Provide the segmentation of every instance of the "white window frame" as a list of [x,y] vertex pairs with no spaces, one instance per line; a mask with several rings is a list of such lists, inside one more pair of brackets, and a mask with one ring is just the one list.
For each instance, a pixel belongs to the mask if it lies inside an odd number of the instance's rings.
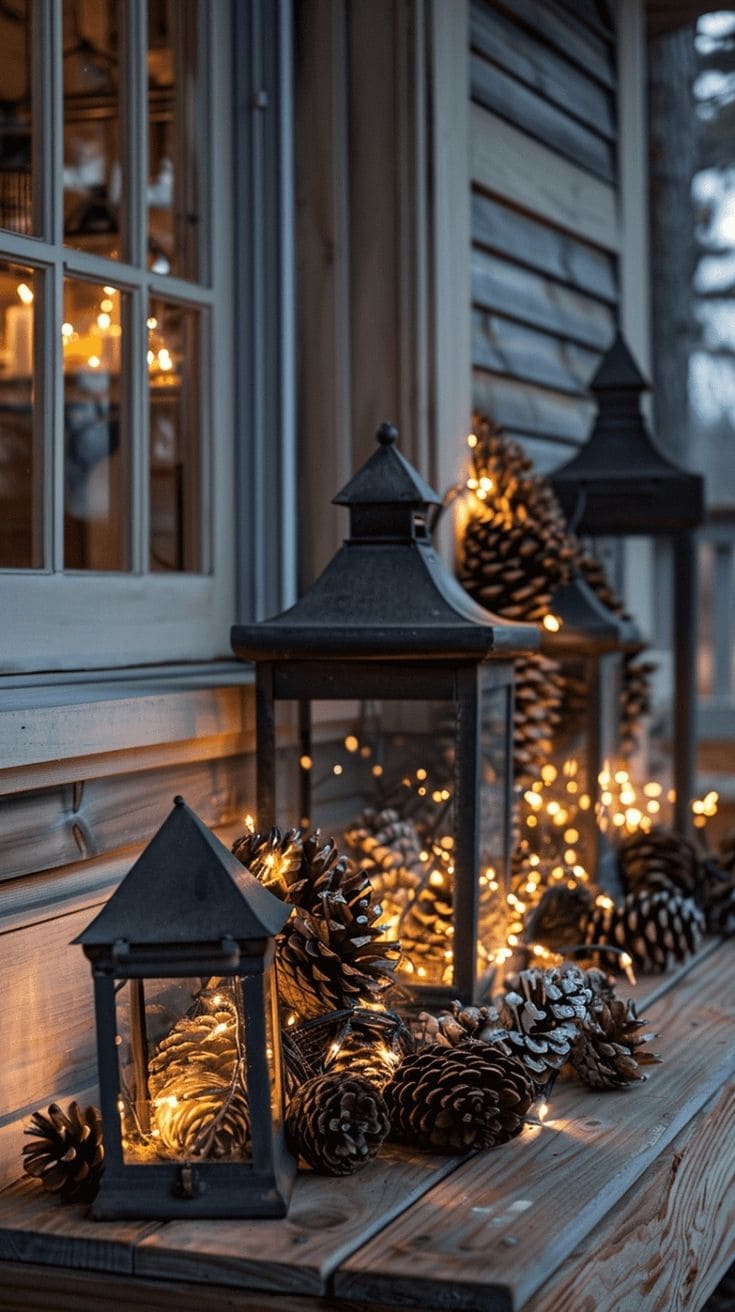
[[[215,659],[229,654],[229,628],[235,613],[235,472],[234,299],[232,15],[229,2],[210,0],[211,28],[208,76],[208,177],[202,197],[210,238],[210,280],[207,286],[145,272],[142,258],[135,265],[105,260],[64,246],[60,187],[46,187],[43,206],[43,239],[0,231],[0,258],[34,266],[38,270],[36,308],[49,350],[36,352],[36,403],[43,411],[44,569],[0,572],[0,611],[4,620],[0,654],[0,673],[116,667],[146,663]],[[130,317],[132,376],[130,380],[132,500],[131,568],[130,573],[60,572],[63,539],[63,396],[60,328],[64,277],[77,274],[132,291],[133,311]],[[145,358],[145,327],[147,292],[210,311],[211,336],[204,335],[202,354],[202,395],[207,418],[203,433],[202,502],[212,508],[202,525],[203,573],[168,575],[147,572],[148,528],[145,489],[148,476],[148,406]],[[59,0],[34,0],[34,59],[43,45],[47,76],[36,79],[43,92],[35,154],[42,140],[51,142],[49,173],[61,179],[62,89],[60,85],[61,7]],[[128,0],[133,60],[129,178],[147,178],[144,0]],[[145,188],[134,183],[130,189],[132,251],[138,256],[146,247]]]

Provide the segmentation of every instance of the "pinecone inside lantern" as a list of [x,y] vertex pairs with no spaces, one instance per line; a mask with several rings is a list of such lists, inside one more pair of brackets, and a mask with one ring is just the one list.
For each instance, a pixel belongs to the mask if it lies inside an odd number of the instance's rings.
[[234,845],[233,851],[242,864],[294,907],[293,914],[276,941],[279,997],[297,1018],[376,1001],[390,985],[399,956],[398,943],[384,940],[385,926],[381,924],[382,908],[364,871],[337,849],[333,839],[322,840],[318,830],[306,838],[294,831],[284,834],[275,828],[267,835],[247,831]]
[[462,1152],[502,1144],[519,1133],[534,1096],[532,1083],[518,1059],[486,1044],[468,1041],[453,1047],[431,1044],[404,1058],[383,1091],[390,1118],[392,1138],[427,1149],[443,1152]]
[[45,1190],[58,1195],[63,1203],[85,1203],[94,1201],[104,1167],[104,1151],[101,1113],[92,1105],[83,1110],[76,1101],[71,1101],[65,1112],[59,1104],[51,1103],[46,1113],[38,1112],[33,1113],[30,1126],[23,1132],[34,1140],[22,1149],[24,1171],[30,1176],[39,1180]]
[[304,1085],[290,1102],[286,1117],[286,1131],[289,1145],[294,1154],[303,1158],[314,1170],[331,1175],[349,1175],[365,1166],[379,1150],[389,1130],[389,1120],[386,1106],[380,1091],[365,1078],[340,1072],[316,1076]]

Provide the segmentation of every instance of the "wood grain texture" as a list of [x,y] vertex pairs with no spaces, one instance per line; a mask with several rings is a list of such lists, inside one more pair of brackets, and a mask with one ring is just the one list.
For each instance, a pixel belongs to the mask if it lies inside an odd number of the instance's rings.
[[539,436],[544,439],[554,438],[579,446],[588,434],[593,413],[592,405],[552,389],[495,375],[487,371],[476,368],[473,372],[473,403],[475,408],[505,428]]
[[498,315],[475,309],[472,314],[473,366],[558,389],[586,399],[587,390],[586,385],[594,372],[600,356],[567,341],[561,340]]
[[[411,1306],[426,1300],[430,1281],[434,1306],[487,1311],[505,1306],[521,1307],[612,1208],[735,1071],[735,1046],[732,1042],[735,966],[724,947],[694,969],[677,989],[663,996],[648,1012],[652,1028],[662,1032],[655,1045],[667,1064],[653,1069],[649,1081],[624,1094],[596,1094],[569,1084],[553,1099],[551,1124],[527,1128],[519,1139],[490,1155],[480,1155],[464,1165],[374,1240],[348,1259],[335,1276],[335,1293],[348,1298],[391,1298],[399,1305]],[[419,1253],[426,1288],[417,1289],[415,1278]]]
[[501,313],[547,331],[558,337],[570,339],[585,347],[601,351],[607,348],[614,333],[614,321],[611,309],[599,301],[495,255],[476,249],[471,254],[472,302],[480,307]]
[[[91,1219],[84,1205],[63,1205],[43,1192],[35,1181],[26,1180],[0,1193],[0,1259],[15,1262],[31,1262],[53,1265],[73,1265],[76,1269],[133,1273],[133,1251],[138,1241],[155,1229],[157,1223],[126,1221],[99,1223]],[[0,1289],[4,1286],[0,1265]]]
[[[613,53],[609,43],[580,22],[554,0],[503,0],[492,0],[492,6],[513,21],[522,24],[544,43],[572,62],[602,85],[611,89],[615,87],[615,70]],[[489,7],[488,0],[474,0],[483,10]],[[574,14],[578,16],[580,5],[575,2]]]
[[471,175],[473,182],[484,190],[589,241],[605,250],[616,251],[619,245],[619,235],[615,191],[611,186],[569,161],[550,154],[547,147],[476,103],[470,106],[470,133]]
[[482,56],[471,55],[471,94],[474,101],[504,118],[553,150],[598,177],[612,184],[616,174],[614,144],[544,97]]
[[475,191],[472,196],[471,209],[472,240],[475,245],[492,251],[521,265],[547,275],[556,282],[569,285],[607,303],[615,304],[618,295],[616,262],[613,256],[504,204],[491,196]]
[[498,64],[520,81],[565,111],[593,125],[597,132],[611,140],[616,136],[612,93],[543,41],[526,29],[509,20],[494,6],[474,2],[471,7],[471,47]]
[[254,763],[251,757],[237,756],[189,763],[179,761],[161,768],[67,783],[62,787],[18,794],[0,800],[0,880],[13,879],[115,851],[121,847],[147,841],[163,821],[176,794],[181,793],[204,821],[213,826],[227,824],[255,804]]
[[217,1281],[253,1289],[314,1294],[326,1293],[330,1275],[345,1256],[413,1203],[437,1181],[456,1168],[457,1158],[431,1158],[418,1152],[386,1147],[378,1158],[356,1176],[333,1181],[304,1171],[298,1177],[286,1220],[218,1222],[216,1226],[200,1223],[170,1223],[143,1240],[136,1253],[135,1269],[138,1274],[199,1281]]
[[563,1307],[579,1312],[675,1312],[700,1308],[735,1258],[735,1087],[729,1085],[705,1112],[701,1113],[655,1162],[608,1217],[570,1255],[540,1293],[523,1306],[523,1312],[556,1312]]

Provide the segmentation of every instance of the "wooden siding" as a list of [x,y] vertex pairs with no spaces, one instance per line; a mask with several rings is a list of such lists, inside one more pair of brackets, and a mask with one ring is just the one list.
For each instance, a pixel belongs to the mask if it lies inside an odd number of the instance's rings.
[[618,306],[620,231],[617,154],[616,43],[607,5],[533,1],[472,0],[470,29],[471,297],[473,404],[521,441],[542,470],[563,462],[586,437],[592,411],[586,394],[589,380],[614,333]]

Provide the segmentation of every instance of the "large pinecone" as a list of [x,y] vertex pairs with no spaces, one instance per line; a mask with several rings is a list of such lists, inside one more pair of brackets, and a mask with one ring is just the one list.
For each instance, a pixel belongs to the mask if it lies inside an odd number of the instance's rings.
[[292,1099],[286,1114],[286,1132],[291,1149],[317,1171],[331,1175],[347,1175],[357,1171],[376,1155],[389,1131],[389,1119],[386,1105],[380,1092],[365,1078],[340,1073],[321,1075],[309,1080]]
[[[248,832],[234,844],[233,854],[276,893],[280,891],[268,857],[273,856],[285,893],[281,894],[295,909],[276,942],[279,997],[297,1016],[304,1017],[376,1000],[390,984],[399,954],[397,942],[383,942],[382,908],[365,873],[348,856],[340,854],[332,838],[323,842],[318,831],[302,840],[294,830],[282,837],[276,829],[267,836]],[[295,859],[295,851],[299,852],[299,865]]]
[[419,1013],[418,1038],[421,1044],[434,1044],[446,1047],[454,1047],[469,1040],[481,1042],[493,1042],[500,1024],[497,1010],[491,1006],[466,1006],[456,1000],[450,1003],[449,1010],[440,1012],[436,1016],[426,1012]]
[[544,1087],[568,1059],[578,1022],[587,1015],[593,992],[583,971],[572,964],[550,969],[530,968],[507,980],[510,988],[495,1000],[499,1021],[498,1035],[523,1062],[532,1080],[540,1087]]
[[407,908],[400,925],[401,947],[405,955],[406,964],[411,963],[416,973],[439,982],[451,975],[451,956],[453,948],[453,899],[450,876],[437,868],[430,876],[427,882]]
[[65,1112],[56,1102],[48,1106],[47,1113],[35,1112],[31,1117],[31,1124],[24,1132],[35,1140],[25,1145],[22,1150],[24,1171],[30,1176],[39,1179],[45,1190],[57,1194],[63,1202],[91,1202],[96,1196],[104,1166],[103,1132],[101,1115],[97,1108],[89,1105],[83,1112],[76,1101],[72,1101]]
[[572,946],[580,943],[583,935],[583,929],[594,901],[592,893],[587,885],[575,879],[572,872],[568,871],[570,878],[547,886],[538,903],[527,915],[523,936],[525,943],[538,943],[553,949]]
[[345,837],[354,858],[366,871],[376,896],[384,905],[400,914],[419,889],[426,875],[426,865],[421,858],[422,844],[414,821],[409,818],[401,818],[395,809],[390,807],[379,811],[368,809],[345,831]]
[[211,1012],[180,1019],[158,1046],[149,1066],[149,1093],[152,1101],[157,1143],[162,1154],[203,1159],[217,1158],[229,1159],[246,1157],[249,1153],[251,1132],[243,1049],[235,1004],[222,994],[220,1007],[215,1003]]
[[697,895],[699,881],[700,861],[693,843],[685,836],[672,829],[654,826],[649,832],[638,831],[623,841],[619,853],[620,870],[626,892],[659,889],[675,889],[689,898]]
[[383,1091],[390,1118],[392,1138],[424,1148],[442,1152],[463,1152],[476,1148],[485,1148],[505,1142],[519,1133],[534,1096],[533,1087],[519,1060],[485,1044],[466,1042],[450,1048],[437,1044],[431,1044],[404,1058]]
[[581,1021],[571,1050],[571,1063],[575,1071],[585,1084],[596,1089],[624,1088],[633,1082],[647,1078],[640,1069],[641,1065],[660,1060],[644,1048],[651,1036],[637,1033],[648,1022],[638,1019],[633,1001],[600,996],[594,999],[588,1018]]
[[[621,904],[595,906],[591,912],[585,928],[584,941],[598,948],[601,964],[613,971],[621,971],[620,952],[628,952],[635,968],[645,971],[664,971],[675,962],[683,962],[699,945],[704,927],[704,917],[693,901],[676,892],[665,889],[650,891],[645,890],[629,893]],[[603,949],[607,943],[621,951],[606,953]]]

